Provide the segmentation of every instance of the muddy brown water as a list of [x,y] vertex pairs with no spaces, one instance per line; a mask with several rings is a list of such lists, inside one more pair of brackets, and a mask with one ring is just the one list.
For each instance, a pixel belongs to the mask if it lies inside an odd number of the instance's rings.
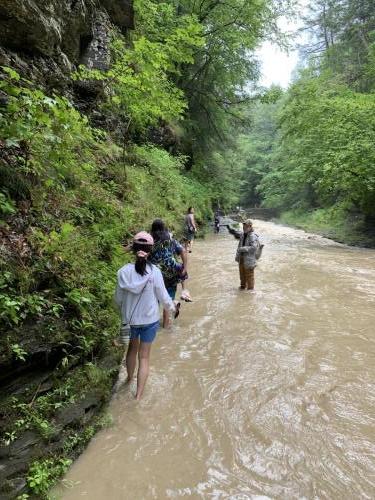
[[57,496],[64,499],[173,499],[182,497],[220,499],[375,499],[375,251],[345,247],[301,231],[256,220],[256,231],[263,236],[265,250],[256,272],[256,293],[238,291],[238,270],[233,258],[237,241],[225,233],[196,242],[191,258],[189,287],[195,302],[183,305],[181,316],[170,331],[160,330],[152,352],[151,372],[142,402],[133,401],[134,387],[120,387],[110,406],[114,425],[100,432],[70,470]]

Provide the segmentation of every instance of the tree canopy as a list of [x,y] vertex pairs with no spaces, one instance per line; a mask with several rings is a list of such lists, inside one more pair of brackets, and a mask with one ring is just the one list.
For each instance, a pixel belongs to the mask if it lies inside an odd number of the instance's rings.
[[243,202],[250,204],[261,203],[266,206],[286,210],[295,209],[312,210],[337,206],[345,207],[347,213],[355,211],[368,221],[375,216],[375,62],[375,4],[368,0],[359,1],[345,0],[317,0],[311,3],[304,19],[304,31],[311,35],[302,48],[304,66],[288,90],[279,94],[274,102],[257,104],[251,107],[253,121],[243,138],[246,160],[243,172]]

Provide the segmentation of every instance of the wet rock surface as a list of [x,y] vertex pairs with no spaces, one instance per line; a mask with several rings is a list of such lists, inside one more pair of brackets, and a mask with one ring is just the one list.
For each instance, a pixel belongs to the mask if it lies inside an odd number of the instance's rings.
[[[72,82],[71,74],[81,63],[91,68],[106,70],[110,61],[110,33],[113,28],[124,33],[133,27],[133,10],[131,0],[1,0],[0,5],[0,66],[11,66],[25,78],[46,89],[49,94],[55,92],[67,96],[82,111],[90,114],[102,92],[101,82]],[[24,402],[32,412],[34,402],[38,398],[53,392],[62,376],[56,369],[66,355],[70,356],[65,376],[69,378],[83,367],[85,360],[81,352],[76,352],[73,343],[68,349],[63,337],[60,345],[39,333],[46,330],[46,325],[37,324],[28,326],[22,334],[22,347],[28,354],[25,362],[9,357],[9,353],[0,352],[0,500],[15,498],[25,491],[27,474],[31,463],[60,453],[68,436],[73,432],[79,435],[94,422],[107,400],[110,389],[91,387],[73,401],[53,413],[49,423],[53,432],[47,436],[38,430],[32,423],[25,429],[12,426],[5,405],[12,398]],[[16,232],[5,229],[0,230],[0,243],[3,251],[16,256],[26,265],[31,255],[23,237],[29,222],[26,218]],[[118,355],[95,353],[97,364],[109,373],[109,381],[115,377],[119,362]],[[0,160],[10,165],[9,175],[14,175],[16,158],[20,153],[4,146],[0,140]],[[5,94],[0,94],[0,107],[7,104]],[[58,328],[64,333],[66,325],[62,321]],[[21,189],[19,203],[27,203],[27,195],[23,202]],[[8,435],[13,429],[15,434]]]
[[[47,437],[32,429],[21,432],[11,443],[1,442],[0,447],[0,500],[16,498],[26,487],[26,477],[31,463],[33,462],[62,452],[69,433],[73,430],[78,434],[84,430],[86,426],[91,425],[94,420],[107,401],[107,397],[102,390],[93,387],[90,391],[86,393],[84,397],[62,408],[56,412],[50,423],[54,431],[51,435]],[[114,356],[107,356],[104,360],[104,365],[107,369],[112,371],[114,379],[118,365],[118,358]],[[53,388],[54,372],[39,374],[45,390]],[[30,383],[35,382],[39,376],[30,374]],[[75,457],[82,449],[76,449],[71,456]],[[23,386],[24,391],[31,384],[27,384]],[[42,391],[42,383],[37,389]],[[2,387],[0,392],[4,393]]]
[[29,78],[34,78],[51,87],[61,87],[63,83],[67,84],[66,77],[80,62],[99,69],[105,68],[109,57],[109,31],[112,25],[124,32],[133,27],[133,13],[132,2],[127,0],[48,0],[41,2],[34,0],[3,0],[0,5],[0,64],[12,66]]

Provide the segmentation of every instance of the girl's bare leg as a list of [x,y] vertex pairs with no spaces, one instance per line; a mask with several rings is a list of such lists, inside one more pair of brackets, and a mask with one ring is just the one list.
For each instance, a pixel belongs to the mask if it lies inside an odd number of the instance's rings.
[[136,339],[132,339],[130,340],[126,356],[127,379],[125,383],[129,383],[132,380],[134,373],[136,365],[138,349],[139,349],[139,342],[138,338]]
[[141,399],[144,389],[149,373],[149,363],[150,353],[152,342],[141,342],[140,347],[138,353],[138,360],[139,362],[137,378],[137,388],[136,399],[139,400]]

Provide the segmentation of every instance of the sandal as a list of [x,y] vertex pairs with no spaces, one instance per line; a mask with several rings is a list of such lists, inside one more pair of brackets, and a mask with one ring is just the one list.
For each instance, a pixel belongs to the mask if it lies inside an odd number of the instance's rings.
[[180,299],[185,301],[186,302],[192,302],[192,299],[188,291],[187,290],[183,290],[181,294]]
[[175,319],[179,316],[180,312],[180,306],[181,306],[180,302],[177,302],[177,304],[174,300],[175,304],[175,308],[174,319]]

